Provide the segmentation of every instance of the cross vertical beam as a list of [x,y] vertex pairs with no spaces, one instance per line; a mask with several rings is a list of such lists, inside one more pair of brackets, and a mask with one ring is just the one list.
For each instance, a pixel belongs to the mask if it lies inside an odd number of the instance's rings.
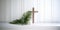
[[34,23],[34,8],[32,8],[32,21],[33,19],[32,23]]
[[35,10],[33,6],[32,11],[32,23],[34,23],[34,13],[39,11],[33,11]]

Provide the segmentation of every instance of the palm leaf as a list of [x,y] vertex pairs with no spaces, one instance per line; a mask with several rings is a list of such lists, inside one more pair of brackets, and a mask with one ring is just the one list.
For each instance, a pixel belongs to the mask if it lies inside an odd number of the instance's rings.
[[13,20],[15,21],[10,22],[10,24],[28,24],[29,21],[31,17],[31,11],[27,11],[27,12],[23,14],[23,16],[19,19]]

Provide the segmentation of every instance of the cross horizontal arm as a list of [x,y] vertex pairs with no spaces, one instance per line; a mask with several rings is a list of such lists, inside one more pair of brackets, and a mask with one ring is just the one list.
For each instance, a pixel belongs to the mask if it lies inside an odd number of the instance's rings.
[[[35,14],[36,13],[38,13],[38,11],[34,11]],[[33,13],[33,11],[30,12],[32,12]]]

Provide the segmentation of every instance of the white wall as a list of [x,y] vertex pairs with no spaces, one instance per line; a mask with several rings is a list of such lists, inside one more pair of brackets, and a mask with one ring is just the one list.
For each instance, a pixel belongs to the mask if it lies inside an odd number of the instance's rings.
[[51,0],[36,0],[35,3],[36,12],[37,11],[39,12],[35,14],[35,23],[42,23],[47,22],[51,22],[51,16],[52,18],[51,14],[52,16],[51,12],[52,14],[51,10],[52,12],[51,7]]
[[60,23],[60,0],[55,0],[53,1],[54,3],[52,13],[53,18],[52,16],[52,22]]
[[[60,2],[59,4],[60,0],[38,0],[36,1],[35,2],[36,5],[35,6],[36,10],[38,10],[38,13],[35,14],[35,23],[59,23],[60,21],[60,12],[59,14],[60,10],[59,7],[60,9]],[[36,4],[36,2],[37,2],[37,3]]]
[[59,5],[60,1],[60,0],[52,0],[52,2],[51,4],[51,0],[0,0],[0,22],[3,22],[1,21],[6,22],[7,22],[17,19],[21,17],[23,13],[29,10],[31,11],[32,7],[35,7],[35,10],[39,12],[37,13],[35,13],[35,23],[46,22],[58,22],[59,21],[60,23],[59,19],[60,21],[60,13],[59,15],[60,9],[59,10],[60,6],[60,3]]
[[33,2],[32,1],[34,0],[0,0],[0,9],[1,7],[0,12],[0,22],[8,22],[13,20],[18,19],[22,16],[23,13],[29,10],[31,11],[31,10],[33,6]]
[[[0,0],[0,22],[2,22],[3,20],[3,22],[7,21],[6,18],[7,17],[10,17],[10,0]],[[7,12],[8,14],[9,15],[6,14]],[[11,18],[7,18],[9,19]]]

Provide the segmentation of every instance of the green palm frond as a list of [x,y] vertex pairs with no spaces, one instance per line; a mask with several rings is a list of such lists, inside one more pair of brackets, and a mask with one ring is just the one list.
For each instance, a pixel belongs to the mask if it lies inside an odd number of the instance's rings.
[[27,11],[27,12],[23,14],[23,16],[19,19],[13,20],[15,21],[10,22],[10,24],[28,24],[29,21],[31,17],[31,11]]

